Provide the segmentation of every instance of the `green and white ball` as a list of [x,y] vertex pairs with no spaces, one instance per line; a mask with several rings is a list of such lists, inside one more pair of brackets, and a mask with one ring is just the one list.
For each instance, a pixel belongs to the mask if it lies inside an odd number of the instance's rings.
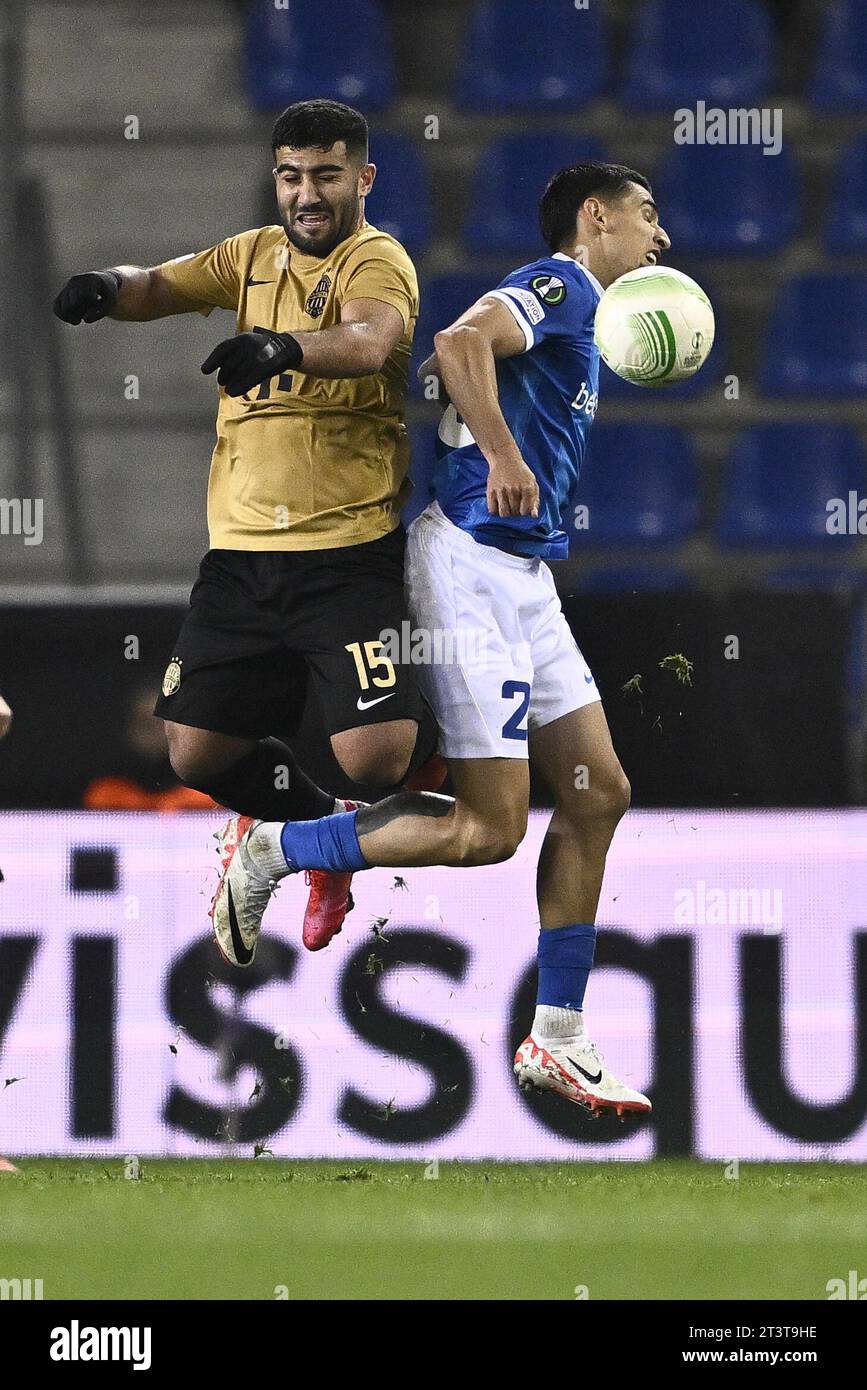
[[624,274],[605,291],[597,308],[595,320],[595,339],[603,360],[620,377],[637,385],[655,387],[680,382],[694,375],[707,359],[714,342],[715,324],[713,308],[707,296],[697,282],[674,268],[648,266]]

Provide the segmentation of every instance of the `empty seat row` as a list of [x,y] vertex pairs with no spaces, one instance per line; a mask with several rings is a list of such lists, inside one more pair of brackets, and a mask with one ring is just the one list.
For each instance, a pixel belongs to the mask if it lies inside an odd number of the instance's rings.
[[[563,110],[581,107],[611,89],[630,108],[669,111],[702,97],[710,106],[758,103],[775,89],[778,54],[774,26],[762,0],[643,0],[630,25],[625,69],[619,79],[612,70],[609,29],[602,5],[595,0],[585,8],[560,0],[476,0],[463,39],[454,99],[466,111]],[[255,107],[273,111],[295,100],[319,96],[341,100],[370,111],[382,110],[394,100],[397,86],[391,33],[385,8],[378,0],[315,0],[291,0],[284,8],[269,0],[252,0],[248,12],[246,41],[248,94]],[[867,108],[867,9],[862,0],[835,0],[823,17],[806,97],[817,107],[830,110]]]
[[[803,216],[803,183],[798,161],[787,144],[775,156],[765,156],[759,146],[674,146],[658,168],[649,170],[664,226],[673,240],[674,254],[773,255],[784,249],[801,230]],[[541,250],[537,208],[548,179],[559,169],[579,161],[617,158],[594,137],[556,131],[502,135],[488,144],[477,161],[463,233],[464,248],[471,254],[529,256]],[[376,182],[368,200],[368,219],[394,235],[414,254],[423,253],[431,240],[431,197],[426,163],[418,143],[402,135],[379,133],[372,139],[371,158],[377,166]],[[867,135],[860,135],[847,145],[840,156],[824,232],[825,248],[831,253],[867,252]]]
[[[840,560],[867,531],[867,456],[857,433],[849,427],[778,423],[751,428],[735,437],[723,470],[719,503],[710,529],[719,545],[731,548],[811,547]],[[702,528],[704,507],[700,470],[691,438],[679,428],[649,424],[605,424],[595,424],[569,518],[573,554],[613,546],[658,547],[680,545]],[[408,523],[430,501],[436,427],[426,426],[414,430],[412,473],[415,489],[404,518]],[[864,518],[857,508],[863,501]],[[859,535],[859,519],[865,532]]]

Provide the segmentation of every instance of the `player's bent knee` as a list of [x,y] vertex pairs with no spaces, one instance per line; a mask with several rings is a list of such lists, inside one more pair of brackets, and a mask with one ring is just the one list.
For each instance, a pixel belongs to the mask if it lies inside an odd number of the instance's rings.
[[467,845],[465,854],[461,862],[465,866],[480,866],[501,863],[511,858],[515,853],[523,837],[510,835],[492,826],[471,837]]
[[610,819],[619,820],[624,816],[631,806],[631,784],[621,768],[618,774],[607,787],[606,798],[608,815]]
[[338,753],[337,759],[342,771],[354,782],[375,787],[392,788],[400,784],[408,772],[410,761],[410,753],[405,756],[399,753],[381,754],[374,756],[363,750],[356,753]]
[[583,832],[598,829],[611,832],[631,806],[631,786],[621,768],[617,772],[584,788],[575,790],[558,800],[557,806],[559,813],[579,831]]
[[208,792],[210,782],[238,760],[253,742],[166,721],[165,731],[168,744],[170,764],[178,777],[186,786]]
[[189,731],[182,726],[166,721],[164,726],[168,747],[170,764],[173,770],[183,783],[189,785],[189,774],[194,770],[196,763],[191,744],[187,735]]
[[381,758],[371,767],[367,775],[356,780],[363,780],[376,787],[387,788],[393,788],[399,786],[408,775],[411,757],[411,751],[405,755],[395,754],[385,758]]
[[457,819],[455,829],[455,840],[457,852],[456,863],[463,867],[479,866],[504,862],[513,856],[526,834],[526,821],[498,824],[475,818],[464,817]]
[[175,773],[182,783],[190,788],[204,790],[204,784],[215,775],[216,771],[211,760],[200,752],[179,741],[173,745],[170,742],[169,751],[170,763]]
[[332,737],[332,748],[342,770],[352,781],[376,787],[390,788],[398,786],[408,773],[415,744],[416,726],[412,721],[395,721],[394,725],[347,731]]
[[597,789],[595,794],[592,798],[589,806],[591,817],[598,822],[614,825],[624,816],[631,803],[631,786],[623,773],[607,780],[603,786]]

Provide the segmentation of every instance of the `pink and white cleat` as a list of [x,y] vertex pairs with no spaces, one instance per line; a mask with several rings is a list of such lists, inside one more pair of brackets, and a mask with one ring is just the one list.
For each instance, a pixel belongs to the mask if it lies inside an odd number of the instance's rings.
[[648,1098],[624,1085],[607,1069],[595,1045],[583,1036],[572,1040],[537,1042],[531,1034],[524,1041],[515,1054],[514,1071],[522,1091],[533,1088],[554,1092],[600,1116],[605,1113],[616,1113],[622,1120],[627,1113],[646,1114],[653,1109]]
[[266,831],[260,832],[265,823],[248,816],[232,815],[217,836],[222,860],[222,872],[209,912],[212,922],[217,946],[226,961],[234,966],[247,967],[253,963],[264,912],[277,885],[277,879],[263,867],[262,857],[267,851]]

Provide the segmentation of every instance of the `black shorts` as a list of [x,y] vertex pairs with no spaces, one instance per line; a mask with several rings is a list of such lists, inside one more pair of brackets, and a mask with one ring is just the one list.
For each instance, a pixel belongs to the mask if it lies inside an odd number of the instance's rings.
[[258,738],[296,730],[308,692],[317,703],[327,733],[405,718],[420,719],[421,702],[412,665],[392,663],[380,649],[383,630],[399,632],[405,616],[403,576],[405,533],[400,527],[378,540],[329,550],[252,552],[214,549],[205,556],[190,597],[190,609],[174,646],[154,713],[164,719],[230,735]]

